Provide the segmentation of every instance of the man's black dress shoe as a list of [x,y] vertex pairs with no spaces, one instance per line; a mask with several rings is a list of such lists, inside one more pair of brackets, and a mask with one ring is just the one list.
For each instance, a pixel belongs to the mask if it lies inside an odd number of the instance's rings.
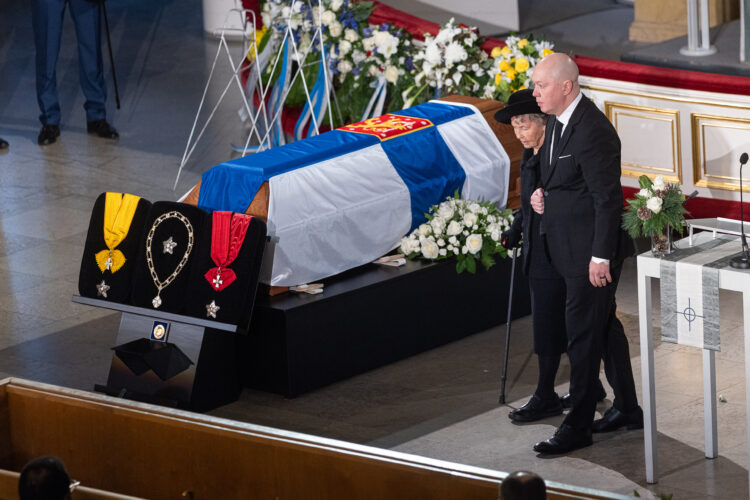
[[559,454],[564,453],[592,445],[592,437],[590,429],[584,430],[576,430],[566,424],[562,424],[556,431],[553,437],[535,444],[533,450],[539,453],[548,454]]
[[595,433],[601,433],[614,431],[624,426],[629,430],[643,429],[643,411],[639,405],[637,408],[627,413],[623,413],[613,407],[610,408],[604,413],[603,418],[595,420],[592,425],[592,431]]
[[3,150],[8,148],[9,147],[9,143],[3,139],[1,137],[0,139],[0,150]]
[[48,145],[54,143],[60,135],[60,130],[58,125],[50,125],[48,124],[43,126],[38,136],[38,145]]
[[105,119],[101,119],[87,123],[87,130],[89,134],[94,134],[101,138],[114,139],[120,138],[118,133]]
[[[597,393],[597,402],[603,401],[606,397],[606,392],[601,382],[601,380],[597,379],[597,386],[598,384]],[[560,401],[563,408],[568,409],[572,407],[572,402],[570,393],[566,393],[565,395],[560,397]]]
[[556,393],[552,399],[547,400],[539,398],[535,393],[528,402],[522,406],[510,412],[508,416],[512,420],[518,422],[533,422],[545,418],[562,414],[563,409],[559,399]]

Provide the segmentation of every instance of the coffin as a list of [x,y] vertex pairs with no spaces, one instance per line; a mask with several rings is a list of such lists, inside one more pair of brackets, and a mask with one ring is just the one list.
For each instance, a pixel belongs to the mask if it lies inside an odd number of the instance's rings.
[[[268,232],[275,244],[267,253],[271,262],[260,280],[268,285],[290,286],[325,278],[371,261],[396,247],[401,237],[424,220],[424,214],[430,206],[459,190],[464,198],[492,200],[500,206],[518,207],[520,161],[522,148],[511,127],[497,123],[492,116],[504,105],[500,102],[460,96],[452,96],[401,112],[416,124],[415,128],[389,136],[371,133],[364,139],[369,122],[346,127],[330,133],[216,166],[204,174],[202,183],[194,187],[182,201],[209,209],[241,211],[267,220]],[[426,141],[429,134],[443,145]],[[380,176],[374,181],[367,177],[374,172]],[[393,166],[395,153],[402,164]],[[267,170],[274,173],[269,183]],[[388,114],[378,118],[386,122]]]

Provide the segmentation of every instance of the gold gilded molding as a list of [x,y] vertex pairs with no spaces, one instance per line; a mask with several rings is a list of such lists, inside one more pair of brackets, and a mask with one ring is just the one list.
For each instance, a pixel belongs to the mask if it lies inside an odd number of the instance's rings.
[[[746,110],[750,109],[750,104],[740,104],[742,105],[711,102],[692,98],[668,96],[663,95],[652,92],[632,92],[596,86],[581,85],[581,89],[590,91],[607,93],[660,100],[708,106],[719,107],[741,110]],[[697,92],[708,92],[706,91],[694,91]],[[666,89],[669,87],[661,87]]]
[[679,115],[679,110],[666,109],[608,101],[604,101],[604,108],[605,114],[617,131],[618,129],[618,116],[628,116],[636,118],[669,122],[671,126],[672,169],[668,168],[622,161],[622,176],[637,178],[644,174],[654,177],[661,174],[667,182],[682,184],[681,145]]
[[[732,191],[739,191],[739,178],[731,176],[713,175],[705,171],[706,161],[705,135],[704,128],[710,127],[745,130],[750,132],[750,118],[741,118],[712,115],[700,113],[691,113],[691,132],[693,156],[693,174],[695,186]],[[743,192],[750,191],[750,187],[746,183],[743,187]]]

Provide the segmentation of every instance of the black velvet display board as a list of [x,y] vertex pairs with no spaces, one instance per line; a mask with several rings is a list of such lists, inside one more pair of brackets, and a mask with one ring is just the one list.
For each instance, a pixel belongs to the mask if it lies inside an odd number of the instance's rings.
[[[193,292],[190,277],[191,266],[197,254],[198,238],[209,215],[197,207],[176,202],[160,201],[154,203],[148,215],[133,281],[132,304],[156,311],[163,311],[181,314],[184,310],[187,295]],[[146,244],[149,231],[158,217],[172,211],[177,211],[188,219],[193,229],[193,247],[183,268],[172,282],[159,292],[150,273],[146,256]],[[159,280],[163,283],[175,271],[185,254],[189,240],[187,227],[178,218],[168,218],[158,225],[154,233],[151,248],[154,269]],[[164,243],[171,237],[175,245],[171,254],[164,252]],[[161,299],[161,306],[154,308],[152,301],[158,294]]]
[[[212,216],[208,215],[200,234],[196,258],[192,265],[190,284],[191,291],[187,299],[186,315],[237,325],[242,330],[248,330],[256,293],[260,269],[266,240],[266,224],[261,218],[253,217],[248,227],[243,244],[235,260],[228,266],[236,275],[237,279],[221,291],[217,291],[204,276],[208,271],[216,266],[211,257],[212,231]],[[208,316],[206,305],[214,301],[219,308],[214,319]]]
[[[102,250],[107,250],[104,238],[104,217],[106,193],[102,193],[97,199],[93,208],[84,249],[80,270],[78,288],[81,296],[101,299],[121,303],[130,303],[132,280],[141,245],[146,219],[152,204],[143,198],[139,200],[128,234],[116,248],[122,252],[126,260],[124,264],[117,272],[113,273],[109,270],[101,271],[97,264],[95,255]],[[98,295],[97,286],[103,281],[110,287],[106,292],[107,296]]]

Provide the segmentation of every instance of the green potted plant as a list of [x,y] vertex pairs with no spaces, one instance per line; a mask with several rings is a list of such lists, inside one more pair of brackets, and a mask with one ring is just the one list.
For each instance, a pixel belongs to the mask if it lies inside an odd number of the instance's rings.
[[644,237],[651,238],[652,255],[659,257],[672,252],[671,239],[671,228],[673,228],[682,236],[685,216],[688,212],[683,206],[685,199],[679,184],[668,184],[662,176],[658,176],[652,181],[646,174],[639,177],[640,191],[636,193],[634,198],[626,200],[627,204],[623,215],[622,226],[633,238]]

